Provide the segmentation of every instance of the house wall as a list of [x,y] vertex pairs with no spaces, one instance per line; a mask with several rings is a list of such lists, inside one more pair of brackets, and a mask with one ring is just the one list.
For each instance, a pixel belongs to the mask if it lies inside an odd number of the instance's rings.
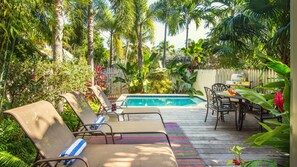
[[297,166],[297,31],[296,33],[297,27],[297,1],[295,0],[291,0],[291,13],[291,33],[290,31],[291,36],[290,40],[291,44],[291,54],[290,58],[291,66],[290,64],[291,70],[291,97],[290,101],[291,99],[290,105],[291,103],[290,113],[291,133],[290,138],[291,136],[290,143],[290,166],[294,167]]

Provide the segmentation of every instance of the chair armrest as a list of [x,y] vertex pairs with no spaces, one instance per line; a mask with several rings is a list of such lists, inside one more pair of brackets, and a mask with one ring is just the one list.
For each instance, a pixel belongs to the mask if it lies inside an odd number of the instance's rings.
[[106,133],[101,130],[86,130],[88,131],[84,131],[72,132],[74,136],[80,136],[80,135],[84,136],[85,134],[92,133],[98,133],[98,132],[104,135],[106,144],[108,144],[108,141]]
[[[84,124],[84,126],[88,126],[97,125],[104,125],[108,126],[111,132],[112,137],[113,135],[113,131],[111,125],[110,125],[107,123],[98,123],[94,124],[95,123],[91,124]],[[93,132],[92,130],[87,132],[89,132],[89,133]],[[104,133],[106,132],[101,131]],[[96,130],[94,130],[95,133]]]
[[36,161],[33,165],[33,167],[37,167],[37,165],[44,163],[50,162],[54,162],[57,161],[56,165],[54,166],[57,166],[58,162],[62,160],[75,159],[82,161],[85,165],[87,167],[89,167],[89,165],[86,157],[78,156],[70,156],[66,157],[62,157],[52,158],[43,159]]

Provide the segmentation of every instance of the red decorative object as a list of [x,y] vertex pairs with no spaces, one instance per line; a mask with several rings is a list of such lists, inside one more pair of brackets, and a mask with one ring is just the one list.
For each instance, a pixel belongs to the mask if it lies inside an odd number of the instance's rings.
[[117,108],[115,103],[113,103],[111,107],[112,112],[113,111],[116,111],[116,107]]

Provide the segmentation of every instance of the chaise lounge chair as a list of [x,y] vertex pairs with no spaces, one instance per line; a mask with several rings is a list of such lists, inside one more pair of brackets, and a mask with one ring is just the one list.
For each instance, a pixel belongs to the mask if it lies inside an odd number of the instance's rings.
[[[165,125],[160,110],[156,107],[121,107],[120,112],[118,112],[116,113],[124,116],[127,115],[129,121],[129,115],[132,114],[157,114],[159,115],[161,120],[162,120],[163,125]],[[103,91],[100,86],[96,85],[95,86],[89,87],[89,88],[97,98],[101,105],[99,109],[100,111],[101,109],[106,112],[109,113],[111,110],[112,105]]]
[[[121,121],[113,122],[110,121],[102,123],[102,127],[98,128],[108,135],[111,135],[114,144],[114,140],[113,136],[116,134],[154,134],[156,133],[165,135],[168,142],[171,147],[171,144],[169,138],[161,121]],[[94,112],[90,106],[82,93],[75,91],[74,92],[62,94],[61,97],[65,98],[73,110],[80,120],[83,125],[85,131],[86,130],[90,130],[92,125],[93,126],[94,126],[94,122],[97,118],[96,114]],[[93,135],[97,135],[95,132]]]
[[40,165],[43,166],[56,166],[59,161],[67,159],[77,159],[71,167],[80,167],[87,166],[92,167],[115,166],[127,167],[134,166],[152,167],[152,166],[175,167],[177,166],[176,160],[171,149],[167,145],[147,144],[141,144],[133,145],[129,144],[121,145],[114,144],[110,145],[102,144],[87,144],[79,156],[59,157],[60,153],[62,152],[76,140],[74,136],[50,102],[44,101],[40,101],[35,103],[6,111],[5,114],[9,114],[13,116],[22,128],[38,150],[38,152],[40,159],[34,163],[34,166]]

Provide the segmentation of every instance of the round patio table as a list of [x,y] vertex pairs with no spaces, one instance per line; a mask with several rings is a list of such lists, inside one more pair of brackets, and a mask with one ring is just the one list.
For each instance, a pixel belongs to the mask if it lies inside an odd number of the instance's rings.
[[236,125],[238,131],[242,130],[243,123],[245,111],[244,102],[243,103],[244,98],[240,95],[239,94],[229,95],[231,94],[227,91],[216,91],[215,93],[222,98],[227,98],[239,100],[238,101],[239,106],[237,110],[238,114],[238,125]]

